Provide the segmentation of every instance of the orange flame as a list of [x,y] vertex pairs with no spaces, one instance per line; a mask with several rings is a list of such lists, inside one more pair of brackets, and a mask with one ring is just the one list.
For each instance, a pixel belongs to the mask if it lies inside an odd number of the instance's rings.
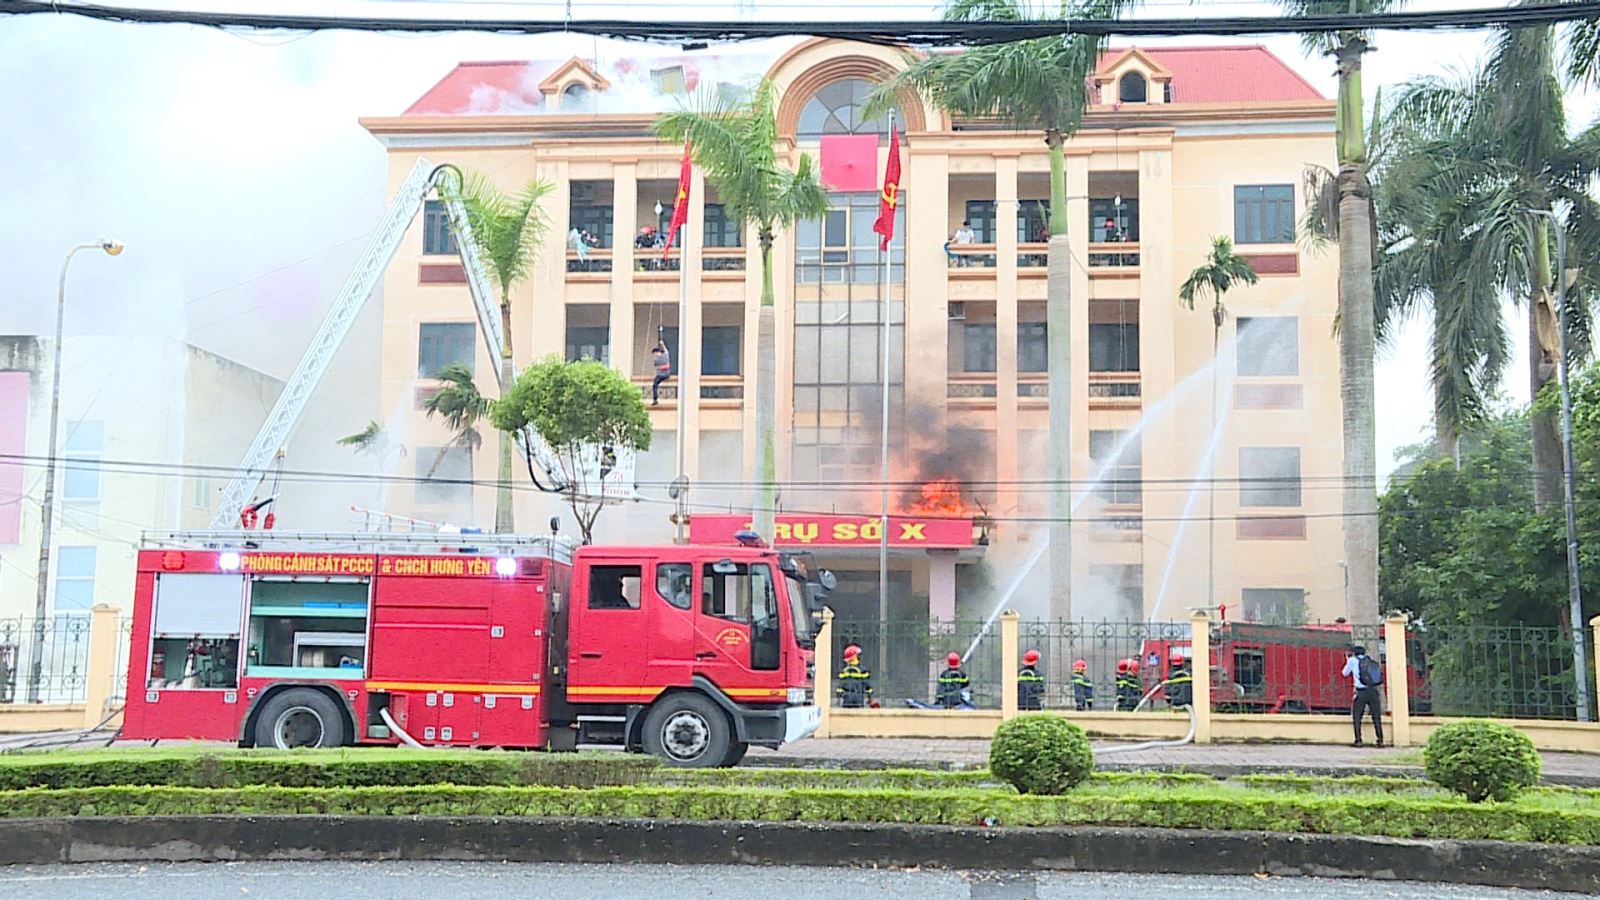
[[918,490],[918,494],[908,506],[908,513],[919,515],[961,517],[968,512],[962,497],[961,483],[953,478],[942,478],[921,485]]

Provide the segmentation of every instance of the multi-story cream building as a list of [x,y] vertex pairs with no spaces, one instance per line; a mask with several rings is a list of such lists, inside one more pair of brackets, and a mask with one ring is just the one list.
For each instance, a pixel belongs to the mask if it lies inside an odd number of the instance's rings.
[[[746,521],[755,456],[756,303],[761,265],[750,230],[729,217],[698,169],[691,190],[687,248],[663,264],[633,238],[671,216],[681,149],[652,135],[651,121],[688,97],[768,78],[778,87],[782,156],[820,155],[834,209],[779,236],[776,248],[780,543],[809,543],[843,581],[833,603],[843,617],[877,616],[876,532],[859,528],[878,513],[884,479],[894,510],[890,616],[983,617],[999,599],[1029,615],[1049,616],[1040,554],[1053,490],[1046,454],[1070,451],[1076,501],[1074,618],[1179,619],[1192,606],[1226,604],[1229,617],[1274,621],[1331,618],[1344,612],[1338,485],[1341,455],[1335,251],[1311,252],[1295,243],[1305,167],[1334,163],[1334,105],[1262,46],[1126,48],[1107,53],[1093,79],[1099,99],[1066,149],[1072,268],[1071,439],[1047,436],[1044,202],[1049,195],[1047,151],[1039,133],[952,117],[907,94],[897,114],[903,138],[901,221],[889,253],[890,471],[879,468],[883,260],[872,228],[887,147],[886,121],[861,118],[864,96],[908,61],[900,49],[811,39],[774,58],[696,54],[675,58],[463,63],[401,115],[362,121],[389,150],[392,187],[423,157],[480,171],[508,190],[535,178],[548,182],[549,233],[530,280],[515,292],[512,337],[519,366],[547,354],[598,357],[632,376],[648,394],[651,346],[663,336],[677,368],[652,413],[656,444],[638,460],[639,500],[603,514],[601,541],[667,541],[674,535],[666,484],[680,471],[689,476],[693,537],[712,540]],[[492,392],[491,370],[443,217],[431,206],[386,275],[380,410],[413,447],[405,465],[425,476],[450,437],[419,410],[434,375],[447,362],[469,361]],[[391,509],[424,518],[487,523],[492,516],[493,440],[475,454],[445,449],[436,475],[477,479],[481,486],[425,484],[391,493]],[[1181,307],[1177,289],[1222,234],[1255,264],[1261,283],[1229,292],[1214,365],[1212,312]],[[522,490],[518,525],[536,531],[559,504]],[[688,398],[683,460],[676,460],[678,397]],[[580,253],[564,238],[575,228],[598,241]],[[687,280],[688,311],[679,319],[680,275]]]

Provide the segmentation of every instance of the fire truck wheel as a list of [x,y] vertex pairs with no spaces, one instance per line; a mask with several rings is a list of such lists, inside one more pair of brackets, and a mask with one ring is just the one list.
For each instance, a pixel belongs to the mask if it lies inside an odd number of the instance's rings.
[[745,756],[749,746],[747,742],[736,742],[731,743],[728,754],[723,759],[721,763],[722,767],[730,767],[737,766]]
[[255,746],[283,749],[303,747],[338,747],[345,743],[345,715],[337,704],[321,691],[298,687],[276,694],[266,701],[257,717],[255,729]]
[[643,727],[643,739],[645,750],[671,766],[684,767],[714,767],[724,765],[733,744],[731,723],[721,709],[710,699],[698,694],[685,693],[668,696],[656,704],[647,715]]

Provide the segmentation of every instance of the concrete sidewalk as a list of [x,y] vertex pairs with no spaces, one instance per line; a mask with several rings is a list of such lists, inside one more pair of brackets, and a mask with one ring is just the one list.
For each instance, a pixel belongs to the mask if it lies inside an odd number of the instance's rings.
[[[1404,750],[1297,744],[1212,744],[1157,748],[1103,756],[1097,763],[1106,769],[1131,768],[1189,769],[1220,774],[1287,771],[1340,774],[1420,774],[1420,747]],[[967,769],[987,766],[989,744],[987,740],[916,740],[849,738],[816,739],[810,738],[773,751],[751,748],[745,763],[769,766],[890,767]],[[1600,786],[1600,754],[1546,752],[1542,754],[1546,778],[1567,783]],[[1126,742],[1095,742],[1097,750]]]

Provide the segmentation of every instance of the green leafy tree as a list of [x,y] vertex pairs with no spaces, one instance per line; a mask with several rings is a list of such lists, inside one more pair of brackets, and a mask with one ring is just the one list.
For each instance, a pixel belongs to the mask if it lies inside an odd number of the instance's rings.
[[756,415],[758,495],[752,507],[756,531],[771,539],[776,503],[775,428],[776,419],[775,312],[772,248],[778,230],[792,227],[799,220],[821,217],[827,210],[827,199],[816,164],[808,153],[800,153],[794,171],[782,163],[778,151],[777,96],[774,85],[763,80],[747,97],[706,99],[699,110],[684,110],[662,116],[653,127],[664,139],[690,144],[693,163],[700,166],[732,218],[755,228],[761,257],[761,287],[757,323]]
[[[1218,425],[1218,383],[1217,360],[1221,329],[1227,315],[1224,296],[1236,286],[1258,284],[1259,278],[1249,260],[1235,253],[1232,240],[1225,236],[1214,236],[1211,250],[1202,265],[1193,270],[1180,289],[1179,297],[1184,306],[1192,312],[1197,301],[1209,296],[1212,300],[1213,342],[1213,361],[1211,377],[1211,408],[1213,429]],[[1208,524],[1208,602],[1215,602],[1215,499],[1217,491],[1208,492],[1209,509]]]
[[[1069,35],[970,47],[957,54],[934,54],[916,61],[880,89],[870,106],[881,109],[894,101],[904,86],[911,85],[943,109],[960,116],[998,120],[1019,128],[1042,130],[1050,161],[1050,203],[1047,284],[1047,346],[1049,390],[1049,430],[1054,447],[1071,446],[1070,384],[1071,358],[1070,256],[1064,147],[1067,139],[1080,128],[1090,97],[1089,79],[1106,44],[1103,38]],[[1132,0],[1076,0],[1035,4],[1026,0],[945,0],[942,15],[949,22],[1024,21],[1058,21],[1070,19],[1113,19],[1138,4]],[[1062,489],[1051,491],[1050,590],[1052,615],[1071,616],[1071,491]],[[1051,481],[1060,486],[1072,482],[1070,453],[1051,453]]]
[[[552,188],[548,183],[537,179],[530,180],[517,194],[506,194],[481,175],[472,174],[458,187],[482,262],[498,295],[504,341],[500,351],[499,381],[502,396],[510,386],[513,376],[513,358],[511,305],[513,290],[530,275],[536,253],[548,230],[548,221],[540,204]],[[504,533],[515,531],[512,489],[514,446],[511,434],[502,433],[499,443],[495,530]]]
[[520,435],[523,441],[542,439],[548,445],[559,467],[564,494],[575,515],[585,544],[592,542],[594,525],[602,508],[602,480],[610,472],[605,454],[633,453],[649,449],[653,432],[648,412],[639,390],[620,372],[595,360],[568,362],[553,354],[522,372],[504,398],[490,403],[489,414],[493,426],[508,435]]
[[437,378],[441,383],[440,388],[423,402],[427,418],[439,417],[452,433],[451,442],[440,449],[430,465],[426,477],[432,478],[451,447],[458,447],[471,454],[482,445],[482,437],[476,426],[487,413],[489,401],[479,393],[470,370],[463,364],[449,364],[438,373]]
[[337,444],[350,447],[359,454],[375,457],[381,465],[385,465],[393,458],[404,458],[407,454],[406,448],[394,440],[378,420],[370,420],[366,427],[359,432],[337,439]]

